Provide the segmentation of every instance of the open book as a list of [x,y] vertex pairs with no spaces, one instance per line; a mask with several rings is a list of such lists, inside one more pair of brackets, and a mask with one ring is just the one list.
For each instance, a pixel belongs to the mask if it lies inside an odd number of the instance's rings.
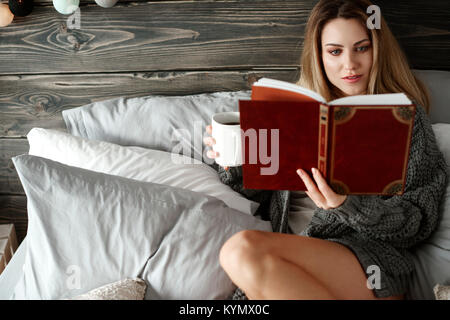
[[240,122],[242,131],[243,169],[244,188],[253,189],[286,190],[307,190],[302,180],[296,173],[297,168],[302,168],[312,176],[311,167],[318,168],[332,189],[338,194],[372,194],[387,195],[402,194],[404,190],[412,132],[416,107],[404,93],[350,96],[328,102],[320,95],[310,90],[284,81],[263,78],[253,84],[251,100],[239,100]]

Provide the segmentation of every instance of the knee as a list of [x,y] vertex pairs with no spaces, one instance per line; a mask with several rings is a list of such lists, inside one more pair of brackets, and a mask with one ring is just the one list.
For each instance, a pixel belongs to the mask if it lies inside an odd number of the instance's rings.
[[244,230],[235,234],[225,242],[220,251],[219,258],[220,263],[224,270],[228,272],[235,270],[240,271],[245,266],[253,265],[260,256],[263,255],[265,235],[264,232],[256,230]]

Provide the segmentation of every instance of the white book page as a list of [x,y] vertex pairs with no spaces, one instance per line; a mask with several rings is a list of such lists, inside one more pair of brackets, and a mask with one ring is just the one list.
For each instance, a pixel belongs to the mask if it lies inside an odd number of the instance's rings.
[[337,99],[330,102],[329,105],[408,105],[412,104],[411,100],[403,93],[393,93],[391,94],[386,94],[364,95],[360,95],[350,96],[342,98]]
[[299,86],[294,84],[278,80],[266,78],[262,78],[253,84],[253,86],[260,86],[273,88],[285,90],[299,93],[310,97],[321,103],[326,103],[326,100],[320,95],[313,91]]

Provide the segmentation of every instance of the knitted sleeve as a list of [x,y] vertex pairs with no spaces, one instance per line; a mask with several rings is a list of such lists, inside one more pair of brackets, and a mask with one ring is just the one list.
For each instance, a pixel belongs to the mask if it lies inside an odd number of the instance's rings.
[[269,190],[246,189],[243,187],[242,166],[230,167],[226,170],[220,166],[216,166],[220,180],[225,184],[231,187],[235,191],[241,194],[248,199],[259,203],[260,205],[254,215],[259,215],[265,220],[270,220],[270,203],[272,196],[273,191]]
[[[417,106],[416,116],[415,118],[406,180],[405,191],[402,195],[388,196],[371,196],[349,195],[346,200],[340,207],[328,210],[330,214],[336,215],[339,220],[349,227],[373,239],[377,239],[388,242],[399,248],[408,248],[429,237],[432,232],[436,227],[439,216],[439,205],[442,199],[447,183],[447,168],[444,157],[437,146],[435,136],[428,118],[422,106]],[[319,208],[317,210],[327,211]]]

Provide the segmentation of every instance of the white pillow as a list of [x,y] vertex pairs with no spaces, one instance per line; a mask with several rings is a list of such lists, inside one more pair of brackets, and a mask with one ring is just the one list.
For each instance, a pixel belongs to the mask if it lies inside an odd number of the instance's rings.
[[[427,299],[435,299],[435,295],[433,289],[437,284],[446,285],[450,285],[450,176],[448,176],[448,182],[446,190],[439,209],[441,218],[439,220],[437,228],[427,240],[412,249],[412,258],[415,265],[415,269],[410,283],[410,287],[407,296],[408,299],[418,300]],[[448,167],[448,171],[450,174],[450,124],[442,123],[432,124],[432,128],[435,134],[437,144],[444,157]]]
[[207,165],[193,159],[182,155],[139,147],[128,147],[102,141],[96,141],[74,136],[61,131],[39,128],[33,128],[27,136],[30,147],[29,154],[42,157],[68,165],[108,174],[116,175],[141,181],[150,182],[178,187],[205,194],[218,198],[231,208],[249,214],[254,214],[260,204],[249,200],[226,185],[222,183],[216,171]]
[[67,165],[45,158],[24,154],[12,158],[13,162],[27,197],[28,218],[27,243],[23,272],[16,285],[10,299],[62,299],[75,297],[106,284],[127,278],[141,278],[147,283],[145,300],[170,299],[226,299],[236,288],[219,263],[219,252],[225,241],[238,232],[246,229],[271,230],[270,223],[230,208],[217,198],[184,189],[106,174]]

